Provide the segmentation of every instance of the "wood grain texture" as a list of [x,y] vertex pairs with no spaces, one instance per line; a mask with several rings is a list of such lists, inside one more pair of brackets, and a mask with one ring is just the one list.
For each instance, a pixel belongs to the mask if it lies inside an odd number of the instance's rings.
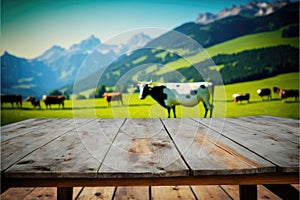
[[224,124],[222,119],[84,119],[33,119],[1,127],[1,169],[2,174],[1,178],[2,188],[13,187],[28,187],[45,186],[50,187],[105,186],[194,185],[236,184],[244,185],[253,184],[290,184],[299,182],[299,159],[298,155],[299,147],[297,130],[299,130],[299,122],[294,120],[270,117],[246,117],[234,119],[226,119]]
[[32,188],[26,187],[28,188],[11,188],[5,192],[1,194],[1,195],[0,199],[3,200],[21,199],[27,198],[26,197],[31,193],[36,189],[34,188]]
[[5,141],[18,136],[21,135],[23,135],[29,132],[31,132],[35,130],[38,130],[40,127],[47,126],[48,122],[51,124],[52,123],[57,120],[49,119],[28,119],[30,120],[26,120],[11,124],[7,125],[1,127],[1,141]]
[[[48,121],[42,120],[40,121],[46,122],[40,128],[34,127],[35,131],[25,131],[31,129],[34,125],[28,124],[23,125],[27,127],[24,132],[23,128],[15,134],[11,133],[15,136],[10,139],[4,136],[1,140],[1,155],[2,159],[1,162],[1,166],[2,170],[6,170],[9,167],[17,162],[25,156],[43,146],[58,137],[75,128],[73,122],[73,119],[63,120],[59,121],[55,120]],[[9,135],[4,129],[1,133],[1,135]]]
[[165,186],[163,187],[151,187],[152,199],[155,200],[166,200],[183,199],[196,200],[196,198],[193,193],[190,187],[188,186]]
[[38,178],[49,177],[67,177],[71,178],[80,177],[96,177],[98,169],[106,153],[110,146],[113,135],[117,133],[118,129],[114,130],[111,126],[107,127],[102,126],[102,130],[110,128],[111,137],[106,137],[99,129],[99,125],[108,119],[88,121],[85,118],[80,121],[87,121],[80,128],[74,129],[57,138],[46,145],[40,147],[35,151],[14,165],[14,166],[7,170],[6,177],[34,177]]
[[220,200],[231,200],[232,198],[219,186],[192,186],[192,189],[196,195],[198,199],[199,200],[219,199]]
[[127,119],[125,123],[121,128],[120,131],[115,140],[99,171],[99,178],[120,178],[157,177],[180,176],[188,176],[188,168],[182,160],[174,145],[165,130],[159,119]]
[[[261,200],[282,200],[278,196],[274,194],[261,185],[258,185],[257,187],[258,199]],[[232,199],[237,200],[239,199],[239,186],[237,185],[221,185],[223,186],[219,186],[230,195]]]
[[[298,137],[294,137],[295,142],[291,142],[291,139],[282,139],[287,137],[284,135],[289,135],[288,129],[279,129],[281,121],[278,121],[278,126],[274,127],[275,126],[273,123],[269,124],[268,118],[262,118],[258,118],[260,123],[257,127],[262,126],[261,124],[265,124],[264,126],[270,127],[266,130],[259,131],[254,128],[248,127],[251,125],[243,125],[245,124],[243,120],[238,119],[232,124],[233,119],[227,119],[224,125],[222,133],[224,136],[246,148],[250,151],[262,157],[271,162],[277,166],[279,171],[284,172],[299,172],[299,144],[295,141],[299,141]],[[219,126],[222,126],[222,121],[220,119]],[[253,121],[252,126],[253,127],[257,126]],[[218,123],[218,118],[214,120]],[[218,125],[216,122],[215,124],[217,127]],[[213,129],[215,127],[210,127]]]
[[[192,186],[191,189],[194,193],[198,200],[207,199],[228,199],[229,196],[233,200],[239,200],[239,195],[238,191],[239,189],[238,185],[223,185],[221,186]],[[4,200],[21,199],[51,199],[56,200],[56,193],[54,192],[54,196],[46,195],[51,193],[57,189],[49,188],[12,188],[7,191],[1,195],[0,199]],[[74,188],[73,200],[96,200],[100,199],[105,200],[110,200],[115,198],[114,193],[116,187],[88,187],[84,188]],[[258,184],[258,200],[280,200],[280,198],[262,186]],[[123,193],[127,194],[128,199],[133,199],[128,194],[132,194],[132,190],[145,191],[139,189],[142,187],[123,187]],[[169,195],[167,192],[164,197],[161,193],[159,199],[166,199]],[[27,198],[33,192],[36,194],[37,198]],[[173,199],[184,199],[185,195],[183,195]],[[159,188],[157,187],[146,187],[148,191],[154,188]],[[79,190],[82,193],[78,194]],[[176,189],[179,187],[172,187]],[[223,194],[228,195],[224,196]],[[298,187],[299,185],[295,186]]]
[[158,186],[181,185],[237,185],[244,184],[242,185],[251,184],[295,184],[299,183],[299,173],[277,173],[273,174],[269,173],[267,174],[260,174],[238,175],[220,175],[218,176],[214,175],[174,177],[145,178],[107,178],[103,179],[87,178],[41,178],[43,179],[35,178],[17,178],[15,179],[11,178],[5,179],[1,181],[2,186],[9,187],[77,187],[84,186],[88,187],[111,186]]
[[299,121],[297,120],[292,121],[283,119],[281,119],[280,123],[273,121],[274,119],[273,118],[259,117],[243,117],[239,118],[229,118],[225,121],[230,122],[238,126],[242,126],[265,135],[267,135],[271,137],[275,140],[282,140],[286,142],[290,142],[298,144],[299,142]]
[[105,200],[109,200],[113,199],[114,191],[115,191],[115,187],[84,187],[82,191],[78,196],[76,199],[77,200],[100,200],[98,199]]
[[135,200],[150,200],[149,187],[143,186],[136,186],[134,187],[117,187],[116,190],[115,195],[113,198],[113,200],[126,200],[130,199]]
[[274,172],[277,168],[272,164],[239,145],[235,143],[213,130],[209,129],[205,126],[193,120],[187,119],[162,119],[163,122],[166,128],[175,142],[180,152],[192,170],[193,175],[206,175],[219,174],[221,175],[238,174],[261,173],[266,172]]
[[56,193],[57,189],[55,187],[51,187],[49,188],[35,188],[35,190],[33,190],[30,194],[23,198],[23,200],[41,200],[52,199],[56,199]]

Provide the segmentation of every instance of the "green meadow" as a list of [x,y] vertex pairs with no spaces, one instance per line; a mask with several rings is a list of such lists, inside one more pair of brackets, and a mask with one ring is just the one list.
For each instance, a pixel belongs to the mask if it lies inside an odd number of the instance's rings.
[[[294,98],[289,98],[284,104],[278,95],[272,92],[272,101],[263,100],[257,95],[256,90],[260,88],[271,88],[275,86],[286,89],[299,89],[299,73],[288,73],[261,80],[227,85],[215,87],[213,117],[231,117],[250,116],[265,115],[299,119],[299,101],[296,103]],[[144,100],[138,100],[138,94],[123,94],[124,106],[114,101],[110,108],[104,98],[95,99],[75,100],[66,100],[64,109],[58,108],[58,105],[52,105],[52,109],[46,109],[42,101],[41,103],[42,109],[33,108],[29,102],[23,102],[22,109],[12,108],[10,104],[4,102],[1,112],[1,125],[3,125],[31,118],[120,118],[124,117],[137,118],[163,118],[167,116],[167,111],[157,103],[149,96]],[[203,117],[204,111],[202,103],[196,107],[188,108],[180,106],[176,107],[177,117]],[[246,93],[250,93],[250,103],[245,102],[237,103],[232,103],[232,94],[237,93]]]
[[[299,47],[299,37],[284,38],[281,36],[283,31],[289,27],[287,26],[274,31],[258,33],[250,34],[232,39],[210,47],[206,48],[205,51],[202,51],[191,56],[184,56],[184,59],[179,59],[175,61],[168,63],[157,72],[156,71],[157,75],[161,75],[172,71],[178,69],[191,66],[191,64],[198,63],[219,54],[230,54],[239,53],[246,50],[258,49],[263,48],[276,46],[283,45],[289,45],[293,47]],[[184,50],[175,50],[181,55],[190,54],[191,52]],[[164,58],[167,53],[163,53],[158,57]]]

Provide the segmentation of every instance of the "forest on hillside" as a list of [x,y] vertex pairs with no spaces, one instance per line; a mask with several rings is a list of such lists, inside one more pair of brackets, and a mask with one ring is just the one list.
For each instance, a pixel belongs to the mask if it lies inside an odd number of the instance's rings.
[[227,84],[246,81],[262,79],[262,78],[271,77],[279,74],[291,72],[299,72],[299,49],[286,45],[281,46],[271,47],[259,49],[249,50],[234,54],[223,54],[212,57],[213,60],[216,66],[211,66],[211,62],[207,60],[196,64],[195,66],[191,66],[187,68],[182,68],[176,71],[168,73],[164,77],[164,81],[169,82],[178,82],[178,73],[182,75],[187,81],[204,81],[202,77],[198,74],[209,74],[210,79],[209,81],[219,80],[216,76],[221,75],[223,82],[215,82],[215,84]]

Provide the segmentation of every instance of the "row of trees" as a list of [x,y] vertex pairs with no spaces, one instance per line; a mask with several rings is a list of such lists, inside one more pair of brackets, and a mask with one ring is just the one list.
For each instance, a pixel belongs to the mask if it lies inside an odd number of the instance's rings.
[[[255,80],[269,77],[284,73],[293,72],[299,72],[299,49],[297,48],[286,45],[271,47],[246,51],[234,54],[226,54],[218,55],[212,58],[216,65],[217,66],[211,66],[212,63],[209,60],[198,63],[194,66],[179,69],[165,75],[164,81],[180,81],[183,76],[186,80],[195,82],[200,81],[204,81],[200,74],[204,74],[209,78],[217,84],[222,84],[222,82],[215,82],[216,81],[221,81],[225,84]],[[222,80],[218,78],[221,74]]]
[[[299,71],[299,49],[288,45],[284,45],[280,46],[270,47],[265,48],[249,50],[233,54],[224,54],[215,56],[211,59],[215,62],[216,66],[212,66],[213,63],[209,60],[203,61],[187,68],[181,68],[166,74],[162,77],[152,72],[151,77],[154,81],[163,78],[163,82],[176,82],[189,81],[198,82],[204,80],[201,75],[205,75],[211,79],[206,81],[212,81],[216,84],[227,84],[260,79],[269,77],[284,73]],[[101,84],[97,87],[95,91],[90,94],[88,98],[101,98],[105,92],[112,92],[106,88],[115,86],[124,72],[120,72],[118,76],[117,73],[110,73],[108,72],[104,74],[104,80],[106,80],[106,75],[116,75],[115,80],[110,77],[107,77],[107,82]],[[117,91],[125,93],[127,92],[128,87],[132,87],[132,82],[129,78],[126,83],[120,84],[116,90]],[[147,80],[150,76],[144,68],[138,72],[140,77],[139,78]],[[62,93],[56,89],[49,94],[54,95],[64,95],[69,97],[68,90]],[[176,57],[169,53],[167,53],[167,60],[177,59]],[[83,95],[79,95],[75,98],[87,98]],[[126,69],[118,69],[121,71]],[[111,78],[109,83],[108,80],[109,78]],[[220,74],[222,79],[220,81]]]
[[[102,98],[104,93],[107,92],[112,92],[111,90],[107,90],[106,86],[102,84],[100,84],[96,89],[96,90],[92,92],[89,96],[89,98]],[[57,89],[50,91],[48,95],[55,96],[62,95],[66,97],[66,99],[70,99],[70,93],[67,91],[65,91],[63,92]],[[75,98],[78,99],[86,99],[86,96],[85,96],[81,94],[77,94]]]
[[70,93],[66,91],[63,92],[57,89],[55,89],[51,91],[48,93],[48,95],[53,96],[57,96],[62,95],[66,97],[66,99],[70,99]]

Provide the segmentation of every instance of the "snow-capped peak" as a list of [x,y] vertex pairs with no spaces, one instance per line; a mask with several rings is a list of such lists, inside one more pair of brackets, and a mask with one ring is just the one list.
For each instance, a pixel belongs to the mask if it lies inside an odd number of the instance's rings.
[[84,40],[79,43],[75,44],[70,47],[70,50],[80,50],[91,51],[95,49],[99,44],[101,44],[100,40],[93,35],[90,36],[90,37]]
[[55,45],[50,48],[51,49],[46,50],[43,54],[37,57],[36,60],[41,61],[46,61],[47,59],[47,62],[51,62],[51,60],[56,59],[61,55],[61,53],[65,51],[65,49],[57,45]]
[[148,35],[145,35],[145,34],[141,32],[142,33],[139,33],[135,35],[131,38],[129,40],[127,43],[127,45],[132,46],[132,45],[136,45],[141,47],[147,44],[151,39]]
[[130,51],[135,50],[135,49],[144,47],[150,40],[151,42],[151,38],[147,35],[141,32],[142,33],[139,33],[131,37],[128,41],[124,46],[126,49],[126,51]]
[[268,2],[262,2],[254,1],[250,2],[246,5],[240,5],[238,6],[234,5],[230,8],[226,8],[222,9],[219,13],[215,14],[209,13],[202,13],[198,14],[198,16],[196,20],[196,23],[201,24],[207,24],[226,17],[231,16],[238,15],[259,16],[264,16],[270,14],[286,5],[290,3],[290,1],[288,0],[280,0],[282,1]]
[[72,45],[69,49],[65,49],[57,45],[52,46],[51,48],[47,50],[41,55],[33,60],[41,61],[47,64],[52,64],[62,58],[66,57],[70,57],[74,55],[89,55],[95,50],[104,56],[113,58],[123,53],[124,52],[143,47],[147,43],[152,39],[143,33],[138,33],[140,34],[135,35],[124,45],[118,45],[101,43],[99,39],[92,35],[89,38],[85,39],[78,43]]

